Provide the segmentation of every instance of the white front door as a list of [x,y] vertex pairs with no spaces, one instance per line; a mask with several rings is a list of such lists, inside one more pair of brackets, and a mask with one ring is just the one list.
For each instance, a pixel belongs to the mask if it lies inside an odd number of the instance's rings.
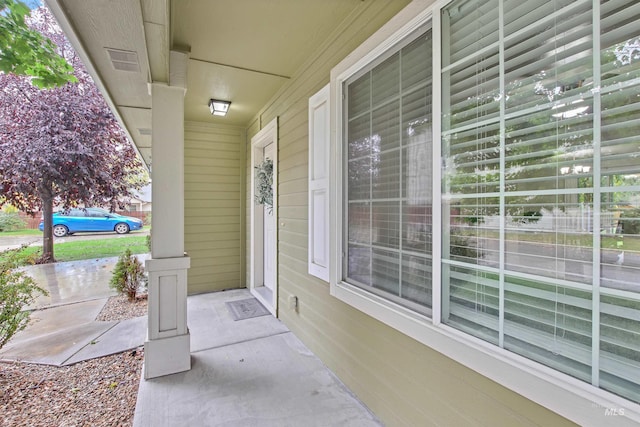
[[[251,292],[273,315],[277,315],[278,288],[277,281],[277,182],[278,176],[277,122],[277,117],[251,139],[251,163],[252,167],[251,180],[251,202],[250,206],[251,216],[250,270],[249,287]],[[256,200],[257,190],[255,169],[261,165],[267,159],[271,159],[273,165],[272,206],[261,205]]]

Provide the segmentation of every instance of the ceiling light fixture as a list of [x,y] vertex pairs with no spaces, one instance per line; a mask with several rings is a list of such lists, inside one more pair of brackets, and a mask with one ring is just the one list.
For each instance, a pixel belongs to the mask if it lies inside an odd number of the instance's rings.
[[217,116],[226,116],[230,106],[231,102],[227,101],[218,100],[210,99],[209,103],[209,107],[212,115]]

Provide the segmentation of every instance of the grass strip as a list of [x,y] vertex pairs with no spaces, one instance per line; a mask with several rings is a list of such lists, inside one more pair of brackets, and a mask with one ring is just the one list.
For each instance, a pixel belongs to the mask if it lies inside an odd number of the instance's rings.
[[[59,243],[54,243],[54,258],[59,262],[120,256],[128,247],[133,254],[147,253],[148,249],[146,242],[146,236],[128,236],[110,239],[88,240]],[[33,246],[24,249],[20,252],[19,257],[24,260],[24,264],[28,264],[42,255],[42,248]],[[0,260],[4,258],[0,252]]]
[[20,230],[10,231],[6,231],[0,232],[0,237],[5,237],[26,236],[38,236],[42,237],[42,232],[37,229],[22,229]]

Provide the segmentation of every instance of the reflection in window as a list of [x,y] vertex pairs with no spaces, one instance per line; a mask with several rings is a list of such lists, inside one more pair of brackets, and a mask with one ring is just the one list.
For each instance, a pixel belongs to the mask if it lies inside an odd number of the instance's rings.
[[600,17],[600,38],[594,46],[592,2],[569,0],[456,0],[441,10],[443,47],[442,70],[442,106],[443,222],[442,261],[443,322],[483,339],[632,400],[640,401],[640,221],[640,32],[637,2],[597,0]]
[[345,83],[345,148],[347,184],[345,198],[346,207],[345,224],[345,281],[404,306],[428,315],[432,304],[431,278],[432,146],[431,107],[431,31],[423,29],[395,48],[391,54]]

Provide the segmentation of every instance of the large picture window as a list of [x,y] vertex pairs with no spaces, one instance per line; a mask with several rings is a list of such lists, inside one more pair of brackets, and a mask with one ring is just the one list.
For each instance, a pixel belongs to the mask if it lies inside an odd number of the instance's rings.
[[[587,406],[602,401],[640,402],[640,25],[640,0],[454,0],[448,3],[437,2],[430,11],[419,10],[419,1],[407,7],[403,26],[395,22],[335,67],[331,74],[337,123],[333,152],[338,164],[331,175],[333,197],[331,294],[441,353],[555,411],[583,421],[599,411]],[[556,395],[580,404],[567,406]]]
[[432,304],[431,266],[432,190],[431,158],[432,148],[432,79],[431,58],[432,40],[430,28],[423,28],[405,39],[377,61],[345,82],[343,87],[344,101],[343,110],[345,175],[344,225],[344,280],[399,304],[428,315]]
[[640,25],[640,3],[623,0],[598,1],[560,0],[455,0],[441,11],[442,44],[442,224],[442,321],[455,328],[634,401],[640,403]]

